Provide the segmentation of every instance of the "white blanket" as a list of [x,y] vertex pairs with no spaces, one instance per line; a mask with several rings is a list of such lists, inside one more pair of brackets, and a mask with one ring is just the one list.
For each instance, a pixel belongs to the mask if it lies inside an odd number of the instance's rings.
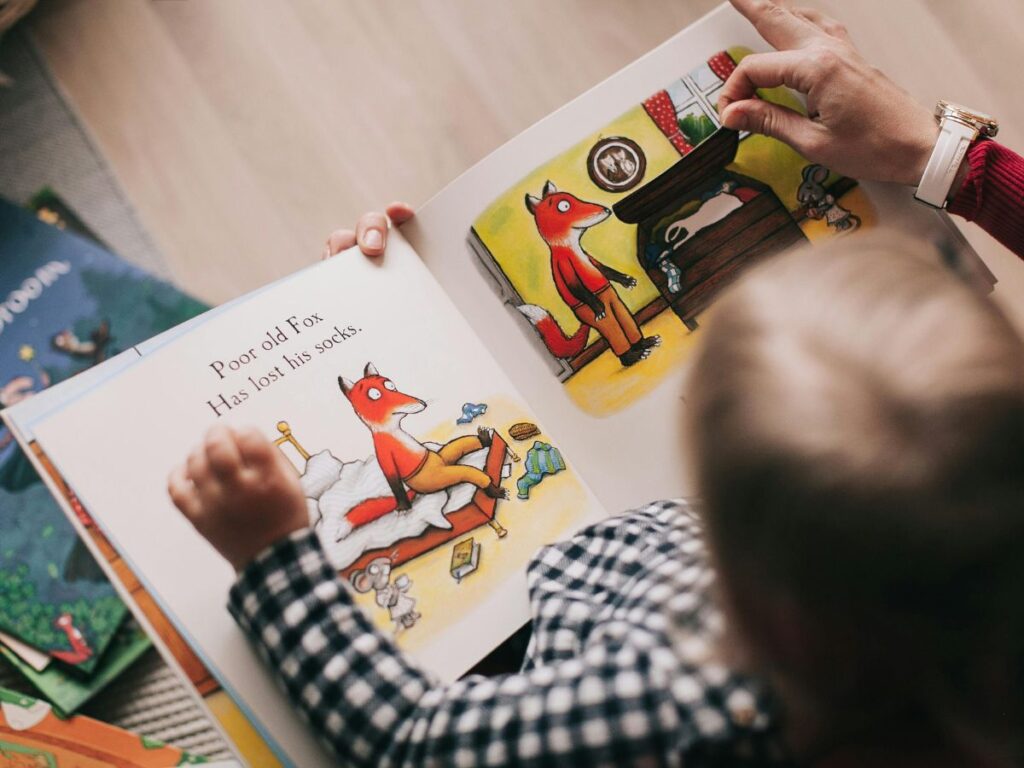
[[[365,551],[388,547],[403,539],[420,535],[431,527],[450,529],[452,525],[445,516],[466,506],[477,489],[467,482],[432,494],[416,494],[410,511],[389,513],[354,530],[345,515],[364,500],[380,497],[392,498],[392,492],[374,456],[344,463],[325,450],[310,457],[300,481],[307,499],[310,521],[319,535],[332,564],[340,570],[357,560]],[[484,469],[488,450],[481,449],[465,456],[459,463]],[[511,465],[506,455],[502,469],[502,478],[511,475]],[[441,445],[426,442],[427,449],[438,450]]]

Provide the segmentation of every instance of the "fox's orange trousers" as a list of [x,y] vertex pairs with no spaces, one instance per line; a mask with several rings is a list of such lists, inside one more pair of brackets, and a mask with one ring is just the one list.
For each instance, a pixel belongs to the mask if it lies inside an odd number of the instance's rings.
[[487,473],[474,467],[456,463],[463,457],[484,447],[478,436],[464,436],[452,440],[437,451],[428,451],[427,457],[422,467],[404,481],[407,486],[418,493],[432,493],[467,481],[484,490],[493,483]]
[[624,304],[613,286],[609,286],[597,292],[596,296],[602,303],[605,315],[601,320],[596,319],[596,314],[588,305],[582,304],[574,309],[574,313],[580,321],[596,330],[608,343],[614,353],[618,356],[625,354],[631,347],[643,338],[642,334],[631,312]]

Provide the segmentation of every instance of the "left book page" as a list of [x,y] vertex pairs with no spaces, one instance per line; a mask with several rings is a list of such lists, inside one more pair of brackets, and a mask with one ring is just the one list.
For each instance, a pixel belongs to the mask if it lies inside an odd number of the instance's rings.
[[[524,565],[537,548],[603,513],[553,436],[549,436],[409,246],[397,235],[381,262],[350,253],[305,270],[199,321],[91,388],[80,388],[49,411],[7,415],[36,453],[49,460],[220,683],[292,763],[313,764],[324,759],[321,749],[292,711],[224,609],[233,571],[174,508],[166,494],[166,476],[213,424],[255,425],[278,444],[301,475],[311,519],[336,567],[373,619],[422,665],[444,679],[454,679],[528,619]],[[380,432],[390,430],[395,443],[429,459],[415,470],[430,489],[411,495],[409,511],[398,510],[395,495],[377,460]],[[493,498],[481,485],[502,486],[509,498]]]

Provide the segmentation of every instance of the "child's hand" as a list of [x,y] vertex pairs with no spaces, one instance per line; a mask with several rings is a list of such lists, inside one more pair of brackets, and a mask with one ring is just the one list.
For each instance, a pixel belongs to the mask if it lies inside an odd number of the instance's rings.
[[224,426],[215,426],[207,434],[204,442],[191,453],[186,462],[171,473],[168,482],[168,490],[173,502],[203,536],[240,572],[260,551],[293,532],[308,526],[308,512],[297,474],[285,456],[254,428],[236,431]]
[[386,207],[385,213],[371,212],[363,214],[357,222],[355,229],[339,229],[332,232],[328,238],[321,258],[326,259],[357,244],[366,256],[380,256],[385,251],[389,221],[395,225],[400,225],[414,216],[414,211],[408,204],[395,202]]

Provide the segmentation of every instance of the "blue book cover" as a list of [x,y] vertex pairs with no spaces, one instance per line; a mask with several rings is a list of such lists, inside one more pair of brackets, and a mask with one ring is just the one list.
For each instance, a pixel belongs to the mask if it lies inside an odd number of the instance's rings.
[[[31,213],[0,199],[0,407],[11,406],[207,309],[202,303],[120,259],[91,240],[39,220]],[[86,674],[92,671],[127,613],[124,605],[5,426],[0,423],[0,629]]]

